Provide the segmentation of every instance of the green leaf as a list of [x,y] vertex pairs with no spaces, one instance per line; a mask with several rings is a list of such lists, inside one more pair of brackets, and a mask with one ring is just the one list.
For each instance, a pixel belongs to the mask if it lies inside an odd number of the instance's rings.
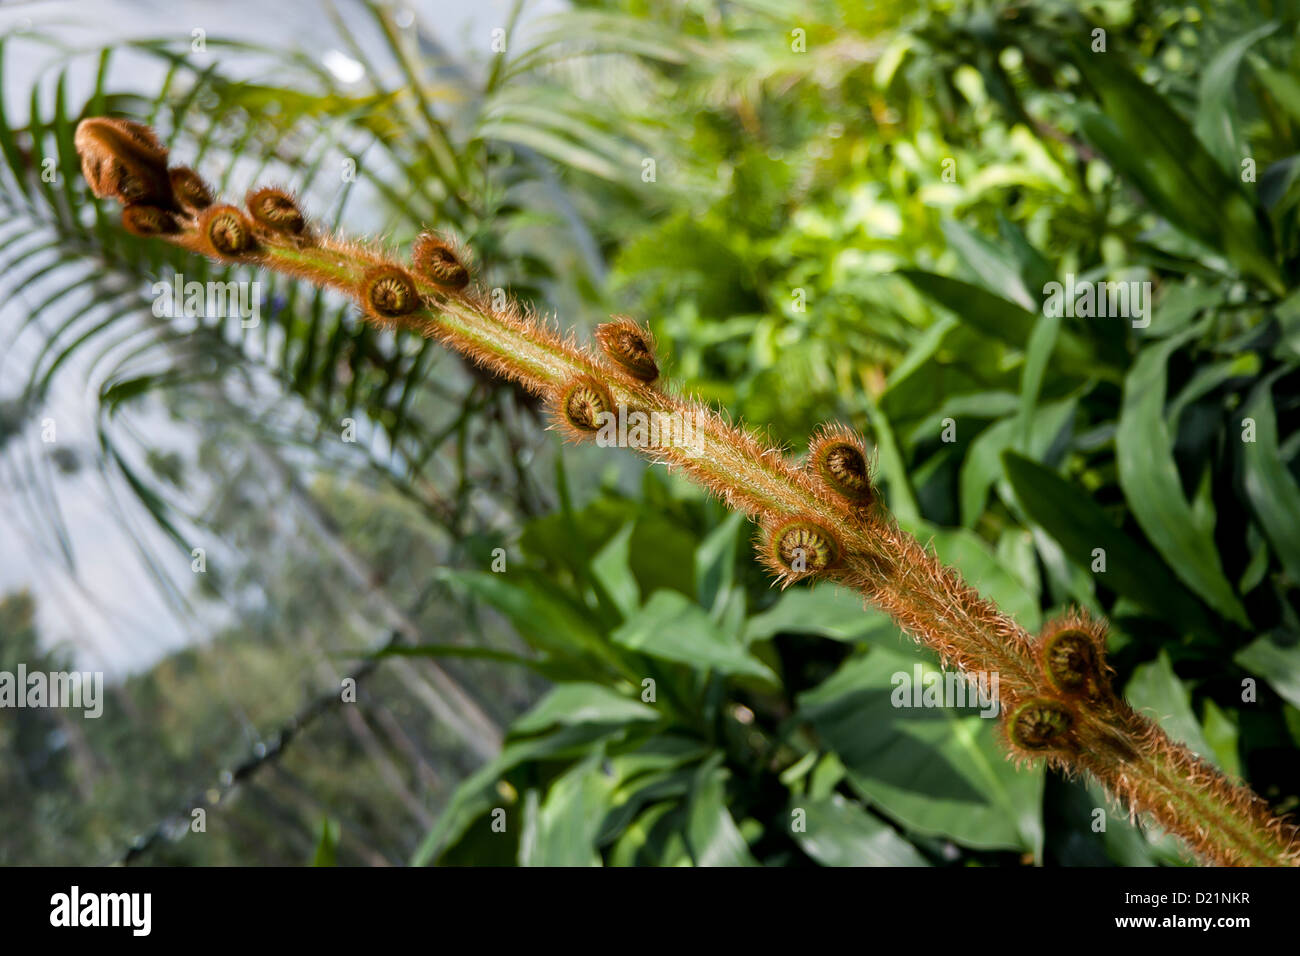
[[1294,123],[1300,123],[1300,80],[1290,72],[1273,68],[1261,57],[1251,53],[1251,67],[1269,93],[1290,117]]
[[918,666],[923,674],[943,675],[933,663],[918,664],[916,657],[875,647],[868,654],[848,660],[839,671],[817,688],[799,696],[798,717],[811,723],[822,741],[839,756],[855,789],[883,812],[905,826],[926,835],[944,836],[971,847],[1014,849],[1039,853],[1043,836],[1041,811],[1043,767],[1020,771],[1007,759],[997,737],[997,721],[978,716],[978,712],[947,707],[895,707],[891,698],[903,689],[899,675],[912,679]]
[[559,727],[553,734],[508,742],[498,756],[460,783],[440,815],[438,821],[423,838],[412,857],[411,866],[426,866],[463,837],[487,811],[501,799],[495,788],[498,781],[514,768],[531,760],[586,756],[597,741],[617,737],[623,733],[624,727],[584,723]]
[[313,859],[312,866],[317,867],[333,867],[337,865],[337,849],[340,836],[340,824],[328,817],[322,818],[321,829]]
[[1239,734],[1237,725],[1230,714],[1224,712],[1212,700],[1207,698],[1204,703],[1204,717],[1202,724],[1205,738],[1213,750],[1219,766],[1231,777],[1243,778],[1238,744]]
[[635,524],[629,521],[597,554],[590,562],[591,575],[604,589],[625,620],[634,615],[640,605],[641,597],[640,587],[630,565],[630,547]]
[[889,420],[869,392],[864,392],[860,395],[867,409],[874,434],[880,474],[887,484],[889,505],[894,514],[902,520],[920,520],[920,511],[904,460]]
[[1076,812],[1089,814],[1089,822],[1096,818],[1096,810],[1102,810],[1104,825],[1100,838],[1105,848],[1106,855],[1118,865],[1129,867],[1147,867],[1156,866],[1155,852],[1150,840],[1151,828],[1143,829],[1139,821],[1130,819],[1125,811],[1116,805],[1113,797],[1093,778],[1087,778],[1082,783],[1081,794],[1076,805]]
[[697,740],[681,737],[659,735],[648,738],[636,751],[611,757],[609,763],[619,783],[611,798],[611,807],[602,824],[596,843],[603,845],[620,840],[624,832],[645,807],[658,802],[684,798],[688,793],[695,775],[695,768],[683,765],[696,763],[708,754],[708,748]]
[[611,865],[618,866],[648,865],[657,866],[690,866],[692,861],[681,831],[681,822],[684,816],[684,811],[677,800],[665,800],[650,806],[627,827],[610,852]]
[[1285,700],[1300,709],[1300,642],[1292,638],[1288,644],[1280,643],[1275,636],[1267,635],[1257,639],[1234,656],[1234,661],[1247,670],[1263,679]]
[[536,704],[512,723],[510,729],[511,737],[530,735],[558,725],[595,724],[611,725],[636,721],[656,721],[661,715],[653,708],[602,685],[582,682],[561,683],[552,689]]
[[604,53],[618,53],[643,57],[667,64],[684,65],[702,52],[701,41],[660,24],[607,11],[578,10],[573,13],[551,19],[539,25],[545,29],[522,56],[522,61],[514,68],[536,67],[536,60],[548,61],[552,58],[569,59],[574,38],[581,38],[585,45]]
[[583,657],[608,660],[611,654],[600,633],[591,623],[588,615],[565,599],[542,579],[520,569],[504,574],[447,569],[439,569],[437,576],[464,589],[470,594],[483,600],[506,616],[517,631],[531,646],[546,653],[568,658]]
[[824,866],[845,867],[924,867],[930,865],[912,845],[887,824],[862,807],[838,794],[833,794],[822,800],[792,797],[790,811],[804,811],[804,827],[793,831],[794,839],[808,855]]
[[1035,411],[1046,370],[1060,332],[1062,318],[1058,315],[1044,317],[1034,328],[1027,345],[1025,361],[1022,371],[1020,401],[1017,418],[1018,424],[1017,446],[1022,452],[1030,453],[1029,445]]
[[539,801],[536,790],[526,791],[524,819],[519,846],[519,865],[524,866],[600,866],[600,857],[595,845],[600,826],[609,807],[609,799],[615,784],[614,777],[601,770],[604,753],[597,751],[570,769],[551,784],[543,800]]
[[1224,616],[1244,626],[1249,626],[1248,616],[1223,572],[1211,525],[1202,524],[1184,495],[1173,455],[1173,442],[1163,413],[1166,390],[1166,366],[1169,356],[1191,336],[1201,331],[1198,325],[1179,335],[1143,349],[1126,378],[1116,436],[1116,457],[1119,481],[1135,519],[1169,566],[1190,588]]
[[1190,693],[1174,672],[1167,651],[1161,650],[1155,661],[1142,664],[1135,669],[1125,689],[1125,695],[1134,708],[1152,718],[1174,739],[1184,744],[1206,760],[1218,763],[1216,754],[1207,741],[1191,707]]
[[661,589],[676,591],[693,598],[698,577],[695,567],[697,538],[669,520],[654,514],[639,517],[631,541],[631,565],[639,583],[643,595]]
[[[953,313],[970,326],[990,338],[1022,350],[1027,348],[1036,325],[1043,319],[1038,313],[1030,311],[981,287],[944,276],[918,270],[900,270],[900,274],[922,293]],[[1091,344],[1073,332],[1062,330],[1056,338],[1055,357],[1060,368],[1083,377],[1113,377],[1115,373],[1106,363],[1099,362]]]
[[1052,265],[1037,248],[1030,243],[1021,227],[1009,219],[1003,211],[999,211],[997,217],[1000,237],[1014,259],[1025,286],[1034,298],[1031,311],[1037,308],[1038,298],[1045,286],[1056,278]]
[[601,846],[621,840],[628,828],[644,808],[661,801],[682,800],[688,795],[695,773],[694,767],[663,772],[655,772],[638,776],[629,784],[621,784],[611,799],[611,808],[603,819],[596,841]]
[[[1003,475],[1002,453],[1016,445],[1020,434],[1020,418],[1016,416],[996,423],[979,434],[971,444],[961,469],[959,490],[962,524],[966,527],[973,527],[984,511],[990,489]],[[1035,407],[1029,429],[1028,454],[1037,457],[1044,455],[1074,415],[1077,401],[1072,398]]]
[[973,284],[933,273],[910,269],[899,271],[917,290],[953,313],[959,318],[988,337],[1017,348],[1024,348],[1032,332],[1037,316],[1024,307]]
[[706,867],[723,866],[753,866],[757,865],[749,851],[747,843],[729,812],[725,786],[727,771],[719,765],[723,755],[719,754],[702,764],[696,773],[692,788],[686,823],[686,839],[696,866]]
[[1192,375],[1173,400],[1169,402],[1165,417],[1170,429],[1177,430],[1182,413],[1187,407],[1234,378],[1257,378],[1262,364],[1259,352],[1250,351],[1217,361],[1211,361],[1201,365]]
[[614,643],[649,656],[733,675],[748,676],[776,683],[776,675],[765,665],[747,652],[743,644],[728,637],[698,605],[676,592],[662,590],[654,592],[638,614],[617,629],[610,637]]
[[1220,284],[1206,286],[1188,281],[1170,285],[1162,295],[1153,312],[1151,324],[1145,329],[1138,330],[1141,335],[1152,338],[1162,338],[1183,331],[1204,309],[1210,309],[1222,303],[1226,292],[1226,285]]
[[1037,311],[1039,300],[1031,294],[1020,274],[1019,264],[1009,256],[995,243],[955,220],[943,220],[942,228],[949,246],[956,251],[969,270],[983,286],[1003,299],[1010,301],[1030,312]]
[[1201,74],[1199,100],[1195,121],[1195,133],[1230,176],[1240,176],[1241,161],[1251,154],[1241,130],[1235,91],[1240,64],[1248,49],[1258,40],[1273,33],[1280,25],[1276,22],[1267,22],[1224,44],[1218,49]]
[[1142,82],[1114,53],[1095,56],[1080,46],[1074,60],[1091,86],[1100,94],[1102,111],[1083,111],[1078,120],[1085,137],[1104,154],[1114,168],[1137,188],[1156,211],[1188,235],[1222,253],[1244,271],[1263,282],[1274,294],[1283,295],[1286,285],[1277,266],[1266,220],[1245,197],[1237,180],[1228,176],[1193,133],[1185,121],[1154,88]]
[[892,619],[883,613],[864,606],[863,598],[856,592],[834,583],[820,583],[815,588],[793,587],[784,591],[773,606],[748,620],[744,632],[744,643],[748,645],[783,632],[813,634],[841,641],[871,640],[897,646],[900,634]]
[[1107,570],[1097,578],[1105,587],[1140,604],[1149,611],[1183,630],[1204,630],[1205,621],[1195,597],[1180,584],[1157,556],[1148,551],[1111,523],[1103,511],[1075,486],[1044,466],[1008,450],[1003,456],[1004,469],[1018,502],[1030,519],[1058,542],[1068,557],[1085,570],[1092,567],[1095,549],[1103,549]]
[[1242,442],[1243,465],[1242,480],[1247,498],[1261,528],[1293,583],[1300,583],[1300,487],[1283,460],[1278,445],[1277,425],[1271,390],[1276,374],[1260,382],[1252,391],[1241,411],[1242,418],[1254,419],[1254,441]]
[[949,332],[960,324],[956,317],[944,315],[938,318],[918,335],[902,359],[893,367],[888,376],[886,394],[911,376],[918,373],[935,354],[943,344]]
[[718,612],[729,600],[735,575],[736,555],[740,531],[746,521],[743,513],[735,512],[728,515],[717,528],[713,529],[697,550],[695,558],[696,588],[700,604],[714,613]]

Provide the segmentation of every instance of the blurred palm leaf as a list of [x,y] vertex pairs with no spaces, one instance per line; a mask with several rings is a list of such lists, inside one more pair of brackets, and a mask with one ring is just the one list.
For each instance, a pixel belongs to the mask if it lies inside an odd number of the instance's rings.
[[[591,284],[601,269],[599,253],[559,182],[564,166],[616,180],[635,169],[635,152],[601,117],[555,109],[555,90],[499,63],[482,83],[440,53],[423,30],[399,30],[383,6],[365,3],[379,53],[369,55],[336,13],[341,44],[364,70],[365,82],[355,90],[303,53],[208,38],[218,63],[202,67],[176,42],[144,40],[94,52],[59,51],[48,73],[32,82],[28,122],[15,124],[0,109],[1,190],[0,256],[8,300],[24,307],[7,348],[30,371],[11,403],[30,412],[49,400],[61,379],[85,375],[98,420],[99,467],[120,480],[163,530],[180,544],[197,516],[194,504],[149,469],[149,441],[131,420],[178,388],[201,390],[244,412],[263,438],[311,449],[311,457],[356,461],[354,449],[317,440],[349,418],[361,423],[362,464],[414,498],[434,521],[453,529],[473,520],[470,489],[478,488],[527,512],[537,505],[537,492],[520,460],[533,434],[527,399],[451,360],[423,339],[379,335],[355,319],[350,301],[294,281],[213,263],[128,235],[89,197],[72,144],[74,124],[85,114],[123,115],[156,125],[177,161],[194,166],[228,196],[251,183],[280,182],[299,192],[310,210],[329,210],[334,223],[406,242],[426,224],[455,233],[477,250],[482,277],[490,285],[507,259],[516,294],[552,296],[564,274],[566,288]],[[141,291],[178,273],[198,282],[259,281],[265,320],[248,330],[229,318],[173,319],[153,316]],[[17,486],[34,499],[26,513],[45,523],[36,536],[61,543],[65,563],[74,563],[56,501],[28,444],[8,441],[10,464],[31,479]],[[109,82],[111,62],[121,56],[161,63],[166,73],[154,98],[117,90]],[[87,55],[96,58],[95,85],[81,104],[74,104],[68,76]],[[489,428],[492,444],[477,450],[477,434]],[[556,229],[572,234],[573,242],[557,241]]]

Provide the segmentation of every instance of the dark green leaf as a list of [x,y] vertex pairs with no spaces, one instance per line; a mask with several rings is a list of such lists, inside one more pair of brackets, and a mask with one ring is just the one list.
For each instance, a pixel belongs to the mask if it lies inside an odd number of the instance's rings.
[[1074,59],[1101,99],[1102,112],[1085,112],[1080,118],[1082,131],[1120,173],[1132,182],[1153,207],[1179,229],[1227,256],[1233,263],[1280,295],[1286,288],[1277,266],[1266,220],[1252,207],[1237,181],[1228,176],[1196,137],[1186,122],[1156,90],[1139,80],[1114,52],[1096,56],[1081,48]]
[[795,827],[793,836],[807,854],[825,866],[850,867],[922,867],[930,865],[916,849],[887,824],[862,807],[836,793],[822,800],[792,797],[791,811],[803,811],[803,828]]
[[691,792],[686,825],[686,838],[695,864],[702,867],[725,866],[756,866],[745,840],[729,811],[725,785],[728,773],[720,765],[721,754],[717,757],[705,762],[696,773]]
[[912,681],[917,670],[944,679],[934,664],[918,662],[916,657],[875,647],[864,656],[851,659],[832,678],[799,698],[799,716],[812,724],[821,739],[840,757],[855,788],[890,817],[923,834],[945,836],[972,847],[1016,849],[1038,853],[1042,839],[1041,805],[1043,770],[1018,770],[1006,759],[997,735],[997,721],[979,716],[976,711],[942,707],[897,707],[891,698],[907,689],[897,674]]
[[1155,661],[1137,666],[1125,689],[1125,695],[1135,709],[1156,721],[1172,738],[1182,743],[1207,760],[1217,763],[1216,755],[1206,739],[1191,707],[1189,691],[1174,672],[1167,652],[1162,650]]
[[1278,444],[1277,426],[1271,390],[1274,377],[1270,376],[1255,387],[1241,411],[1241,417],[1254,421],[1254,441],[1244,441],[1242,446],[1243,464],[1242,481],[1249,503],[1257,518],[1260,526],[1293,582],[1300,583],[1300,487],[1282,459]]
[[754,677],[771,682],[777,682],[776,674],[749,653],[738,639],[729,638],[698,605],[677,592],[656,591],[638,614],[617,629],[610,637],[614,643],[649,656],[733,675]]
[[1112,524],[1103,511],[1075,486],[1040,464],[1009,451],[1003,454],[1004,470],[1018,501],[1030,518],[1058,542],[1068,557],[1084,569],[1090,569],[1096,559],[1096,548],[1104,552],[1106,571],[1098,579],[1105,587],[1138,603],[1154,614],[1185,630],[1204,629],[1205,619],[1194,596],[1175,579],[1158,556],[1148,551]]
[[1174,572],[1196,593],[1227,618],[1248,626],[1246,613],[1223,572],[1214,538],[1214,528],[1199,521],[1184,495],[1173,455],[1173,443],[1165,417],[1166,365],[1170,354],[1200,328],[1195,328],[1143,350],[1126,378],[1116,438],[1116,457],[1119,479],[1135,519]]
[[1235,95],[1238,74],[1242,58],[1256,41],[1273,33],[1278,27],[1278,22],[1268,22],[1250,30],[1219,48],[1202,73],[1200,81],[1200,94],[1195,123],[1195,133],[1230,176],[1240,176],[1242,160],[1251,154],[1241,131],[1240,114]]

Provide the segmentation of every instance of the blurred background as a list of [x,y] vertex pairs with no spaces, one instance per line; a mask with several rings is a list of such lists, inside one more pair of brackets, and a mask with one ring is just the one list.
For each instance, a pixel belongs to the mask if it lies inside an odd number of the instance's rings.
[[[1300,3],[1022,2],[485,2],[0,2],[0,669],[103,671],[108,687],[102,718],[62,709],[0,709],[0,863],[339,864],[1185,865],[1182,850],[1081,782],[1012,767],[977,710],[892,708],[890,675],[939,666],[884,618],[834,586],[775,591],[751,559],[750,526],[681,481],[624,453],[562,445],[534,400],[421,339],[368,329],[343,297],[129,236],[82,182],[71,136],[81,116],[119,115],[153,125],[172,152],[237,202],[251,185],[287,184],[319,224],[405,248],[424,226],[448,230],[472,249],[482,284],[506,290],[584,337],[612,312],[649,322],[669,378],[799,455],[821,421],[850,423],[875,447],[880,484],[898,519],[1030,631],[1072,604],[1109,617],[1116,682],[1170,733],[1286,811],[1300,804],[1300,296],[1293,294],[1300,257]],[[1150,322],[1050,314],[1044,286],[1064,279],[1150,283]],[[153,283],[259,281],[262,319],[158,316]]]

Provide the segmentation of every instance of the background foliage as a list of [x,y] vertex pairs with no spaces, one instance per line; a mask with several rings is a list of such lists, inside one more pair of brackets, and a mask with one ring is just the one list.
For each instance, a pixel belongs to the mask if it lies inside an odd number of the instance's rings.
[[[844,420],[873,440],[888,501],[900,520],[1029,630],[1073,603],[1109,617],[1118,684],[1169,731],[1288,811],[1300,800],[1300,300],[1293,291],[1300,262],[1300,5],[1124,3],[587,3],[530,27],[499,57],[482,41],[460,56],[431,25],[380,4],[323,5],[361,79],[345,83],[314,51],[208,39],[209,56],[193,56],[186,36],[54,52],[39,76],[3,74],[7,91],[30,86],[27,116],[1,115],[0,257],[9,321],[2,435],[10,492],[53,569],[75,580],[83,553],[63,516],[65,472],[97,471],[166,602],[198,632],[187,647],[122,681],[102,721],[3,716],[4,860],[102,862],[137,846],[141,862],[367,862],[573,864],[1153,865],[1186,862],[1163,835],[1133,825],[1088,784],[1012,768],[975,710],[892,708],[892,674],[938,666],[884,618],[832,586],[774,592],[750,558],[750,527],[678,481],[604,449],[560,449],[529,400],[421,341],[367,331],[342,299],[266,275],[272,316],[253,331],[225,319],[157,319],[142,293],[156,276],[223,277],[230,271],[130,237],[86,197],[70,144],[77,117],[109,111],[154,123],[174,151],[237,195],[254,182],[288,181],[325,220],[405,244],[425,222],[455,231],[475,251],[486,285],[502,285],[582,331],[613,310],[649,320],[673,379],[798,450],[819,421]],[[1044,316],[1043,286],[1065,277],[1152,283],[1152,322]],[[88,392],[94,442],[62,465],[37,436],[39,421],[70,377]],[[30,596],[4,603],[0,648],[7,663],[57,653],[37,638]],[[157,89],[117,87],[116,59],[159,64]],[[359,705],[333,704],[340,676],[362,666]],[[212,804],[207,833],[185,833],[196,800]],[[188,573],[196,541],[214,554],[208,574]],[[83,98],[70,92],[84,63],[96,79]],[[343,419],[359,422],[360,443],[338,441]]]

